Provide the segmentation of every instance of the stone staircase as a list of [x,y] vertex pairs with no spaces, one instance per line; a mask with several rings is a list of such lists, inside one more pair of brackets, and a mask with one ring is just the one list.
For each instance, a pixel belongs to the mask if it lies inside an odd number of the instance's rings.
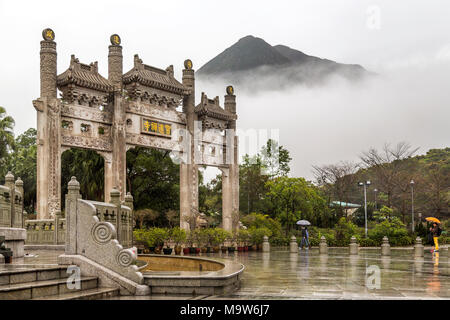
[[69,289],[67,285],[67,267],[55,266],[56,267],[22,268],[18,267],[10,270],[0,270],[0,300],[22,300],[26,299],[41,300],[48,300],[101,299],[115,296],[119,294],[119,289],[115,288],[102,288],[98,287],[98,277],[81,277],[80,282],[80,289]]

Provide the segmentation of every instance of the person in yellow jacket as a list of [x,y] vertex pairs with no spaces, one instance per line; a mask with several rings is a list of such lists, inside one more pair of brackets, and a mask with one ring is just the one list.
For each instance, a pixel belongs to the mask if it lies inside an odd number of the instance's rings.
[[435,221],[432,226],[431,228],[430,226],[430,232],[433,238],[434,244],[434,252],[439,252],[439,247],[438,238],[440,235],[441,231],[439,226]]

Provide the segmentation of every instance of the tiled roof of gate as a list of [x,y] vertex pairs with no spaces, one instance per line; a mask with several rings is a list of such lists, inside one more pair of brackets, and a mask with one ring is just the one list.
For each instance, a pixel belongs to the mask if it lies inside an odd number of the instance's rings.
[[237,120],[237,115],[230,112],[219,106],[219,101],[217,96],[215,99],[208,99],[206,94],[202,93],[201,100],[200,104],[196,106],[194,111],[200,116],[205,115],[209,117],[227,121],[233,120]]
[[138,55],[135,55],[134,60],[134,68],[129,71],[123,75],[123,83],[126,84],[136,82],[145,86],[151,87],[181,95],[189,94],[189,89],[185,87],[185,86],[174,78],[173,73],[173,67],[171,66],[164,70],[151,66],[143,64],[142,60],[140,59]]
[[72,55],[70,65],[68,69],[57,77],[57,83],[58,87],[62,87],[70,84],[74,84],[82,87],[101,91],[108,92],[113,90],[113,86],[110,81],[105,78],[98,73],[98,66],[97,62],[92,63],[89,65],[81,63],[76,59],[74,55]]

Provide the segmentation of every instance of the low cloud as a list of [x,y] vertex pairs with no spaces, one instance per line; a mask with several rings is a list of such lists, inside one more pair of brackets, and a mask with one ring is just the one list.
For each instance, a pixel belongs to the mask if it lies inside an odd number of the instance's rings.
[[[432,148],[442,148],[450,145],[450,136],[448,132],[450,113],[450,91],[446,88],[450,78],[450,62],[448,50],[444,48],[433,56],[419,59],[406,59],[402,62],[387,64],[376,71],[378,76],[371,76],[357,82],[344,80],[339,76],[331,76],[319,84],[294,84],[279,74],[269,73],[264,74],[248,73],[248,84],[234,85],[237,97],[238,127],[244,130],[251,129],[279,129],[279,142],[290,151],[292,157],[291,176],[302,176],[312,180],[311,166],[334,163],[343,160],[358,161],[358,155],[371,147],[380,148],[385,142],[396,143],[400,141],[407,141],[414,147],[420,147],[419,153],[424,153]],[[219,80],[206,82],[198,81],[197,87],[211,96],[220,95],[222,106],[224,90],[229,80]]]

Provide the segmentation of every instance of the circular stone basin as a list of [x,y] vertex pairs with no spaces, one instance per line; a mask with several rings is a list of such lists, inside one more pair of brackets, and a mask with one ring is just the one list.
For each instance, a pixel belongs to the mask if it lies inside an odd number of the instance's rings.
[[158,272],[163,271],[167,272],[176,271],[192,271],[197,272],[202,271],[206,272],[217,271],[222,270],[225,266],[224,264],[213,260],[193,257],[170,256],[158,255],[153,255],[149,254],[147,255],[139,255],[138,260],[144,261],[148,264],[146,267],[141,269],[140,272]]

